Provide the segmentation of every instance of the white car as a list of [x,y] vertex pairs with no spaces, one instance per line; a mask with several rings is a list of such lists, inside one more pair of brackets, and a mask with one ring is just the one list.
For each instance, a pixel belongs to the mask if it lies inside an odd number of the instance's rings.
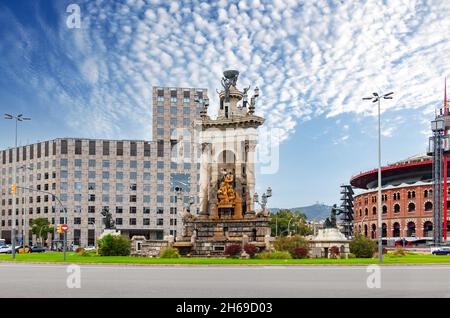
[[83,249],[86,251],[92,251],[96,249],[96,247],[94,246],[87,246]]
[[11,246],[5,245],[1,246],[0,247],[0,254],[9,253],[13,252],[12,251],[12,250]]

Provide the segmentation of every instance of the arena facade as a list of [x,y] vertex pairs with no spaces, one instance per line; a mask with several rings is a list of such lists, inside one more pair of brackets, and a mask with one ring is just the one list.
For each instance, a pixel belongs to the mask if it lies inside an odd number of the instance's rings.
[[[433,239],[433,203],[432,180],[432,157],[425,155],[418,155],[399,162],[382,167],[382,237],[388,239],[406,238],[407,240],[418,239]],[[354,200],[354,233],[364,235],[374,239],[378,237],[377,218],[378,208],[377,199],[377,177],[378,169],[359,173],[351,178],[350,183],[354,188],[356,193]],[[450,219],[448,216],[446,224],[448,231],[450,231]],[[447,207],[450,208],[450,201],[447,199]]]

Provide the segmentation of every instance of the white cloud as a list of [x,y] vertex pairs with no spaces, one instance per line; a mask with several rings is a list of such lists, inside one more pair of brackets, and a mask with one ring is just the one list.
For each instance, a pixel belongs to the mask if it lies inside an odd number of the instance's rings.
[[[323,114],[329,117],[352,113],[376,116],[372,103],[363,103],[361,98],[373,91],[395,91],[394,99],[383,104],[383,110],[419,109],[430,115],[441,99],[443,76],[450,73],[450,63],[445,54],[450,51],[450,19],[450,2],[436,0],[398,3],[371,1],[361,4],[346,1],[330,7],[326,2],[270,1],[249,0],[236,2],[223,1],[210,3],[193,1],[180,6],[174,1],[167,3],[159,1],[129,1],[117,9],[112,2],[85,1],[82,6],[87,26],[81,30],[61,29],[47,58],[52,61],[48,81],[31,77],[29,82],[38,87],[44,82],[50,83],[49,96],[61,96],[55,103],[74,108],[71,116],[78,116],[78,123],[101,120],[104,124],[91,124],[93,135],[109,125],[111,134],[131,133],[127,128],[132,122],[138,137],[150,138],[148,119],[151,113],[151,87],[155,85],[208,87],[212,110],[217,108],[215,89],[220,87],[221,70],[234,67],[241,71],[240,84],[259,86],[262,93],[256,110],[267,118],[266,125],[282,129],[285,139],[294,133],[297,124]],[[36,45],[24,31],[25,27],[12,24],[11,28],[17,32],[17,40],[13,37],[4,40],[0,47],[8,47],[12,54],[31,56]],[[57,59],[62,54],[67,56],[66,65],[72,63],[78,66],[81,77],[77,80],[72,73],[58,73],[58,80],[51,77],[65,64]],[[387,136],[391,136],[399,122],[394,122],[383,132]],[[24,70],[13,75],[20,81],[30,77]],[[75,94],[86,85],[90,86],[87,94]],[[34,44],[23,47],[18,44],[21,40]],[[87,113],[96,115],[85,120]]]

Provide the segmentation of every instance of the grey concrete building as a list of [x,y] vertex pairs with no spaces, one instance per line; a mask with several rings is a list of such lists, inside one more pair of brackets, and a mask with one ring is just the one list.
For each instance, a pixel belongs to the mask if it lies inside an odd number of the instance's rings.
[[[51,224],[64,223],[64,211],[52,195],[59,197],[67,211],[68,242],[78,246],[94,245],[96,239],[102,232],[104,227],[101,212],[106,210],[111,213],[116,224],[116,228],[126,235],[142,235],[150,239],[161,239],[165,236],[180,233],[181,221],[178,220],[181,209],[190,208],[192,212],[198,213],[198,168],[192,124],[199,116],[199,107],[195,100],[205,98],[207,94],[206,89],[153,87],[153,141],[133,140],[114,140],[71,138],[60,138],[0,151],[0,237],[10,241],[12,220],[12,197],[10,186],[13,182],[12,177],[13,167],[16,168],[17,193],[16,198],[16,222],[19,241],[25,232],[25,242],[34,243],[36,238],[30,232],[30,223],[32,219],[47,217]],[[58,234],[47,241],[62,239]]]

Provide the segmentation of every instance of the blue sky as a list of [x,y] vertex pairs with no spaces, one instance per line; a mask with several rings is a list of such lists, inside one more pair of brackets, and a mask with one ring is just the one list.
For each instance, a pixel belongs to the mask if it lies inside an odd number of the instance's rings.
[[[290,207],[310,204],[317,201],[331,204],[339,200],[339,184],[347,183],[352,174],[377,166],[376,108],[371,104],[360,99],[374,91],[395,91],[394,99],[383,104],[383,162],[393,162],[425,151],[430,120],[443,99],[444,77],[450,73],[450,34],[450,1],[431,1],[225,1],[210,2],[190,1],[97,1],[3,0],[0,5],[0,112],[25,113],[34,119],[20,127],[19,144],[66,136],[98,138],[151,139],[151,86],[207,87],[213,106],[209,111],[214,112],[217,99],[214,93],[219,86],[223,70],[232,68],[240,71],[239,85],[258,85],[261,91],[256,112],[267,118],[266,127],[280,131],[279,168],[277,174],[257,174],[257,191],[270,185],[275,193],[269,206]],[[67,28],[67,5],[77,3],[81,9],[81,29]],[[12,146],[13,135],[12,122],[0,121],[0,149]]]

